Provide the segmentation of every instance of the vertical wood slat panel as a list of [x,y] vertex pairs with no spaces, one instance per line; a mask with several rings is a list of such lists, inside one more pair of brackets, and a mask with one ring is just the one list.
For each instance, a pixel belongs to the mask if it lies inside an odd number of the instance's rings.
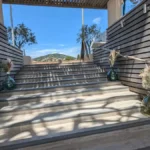
[[[105,47],[112,49],[120,49],[121,54],[125,55],[136,56],[140,58],[145,58],[149,60],[150,60],[150,44],[148,44],[150,41],[150,22],[149,15],[150,14],[149,9],[145,15],[142,10],[143,6],[143,5],[148,3],[148,0],[145,0],[133,10],[123,17],[122,20],[126,20],[127,24],[121,29],[117,30],[114,28],[120,26],[121,19],[114,24],[109,28],[108,27],[107,33],[108,37],[107,38],[108,42],[104,45],[100,47],[97,49],[93,50],[94,62],[96,64],[100,66],[107,71],[110,67],[108,62],[109,52],[108,52],[102,49]],[[120,75],[120,81],[125,85],[129,86],[130,90],[137,93],[145,95],[148,92],[143,88],[142,87],[142,81],[140,77],[139,78],[140,71],[144,68],[145,64],[141,62],[139,62],[132,60],[126,60],[123,58],[118,58],[117,62],[115,67],[119,69]],[[136,19],[134,23],[134,19],[136,14],[140,16],[144,16],[138,24],[136,24]],[[126,26],[130,26],[130,24],[134,24],[133,28],[130,28],[126,30]],[[129,16],[134,16],[133,18]],[[139,33],[140,29],[142,31]],[[129,23],[128,19],[130,19]],[[139,18],[137,21],[140,20]],[[112,31],[115,30],[115,32]],[[130,30],[130,32],[127,31]]]
[[[14,76],[20,69],[23,65],[23,52],[20,50],[8,44],[7,39],[6,29],[5,26],[4,27],[1,23],[0,26],[0,64],[2,60],[7,60],[5,59],[10,58],[13,62],[14,66],[12,72],[11,70],[11,75]],[[0,86],[1,88],[2,82],[5,78],[6,77],[6,73],[0,72]]]

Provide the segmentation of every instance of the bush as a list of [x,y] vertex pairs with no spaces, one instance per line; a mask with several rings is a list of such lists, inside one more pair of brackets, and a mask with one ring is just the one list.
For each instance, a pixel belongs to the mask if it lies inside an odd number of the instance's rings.
[[78,53],[77,58],[77,60],[80,60],[80,55]]
[[70,60],[74,60],[74,57],[68,56],[64,59],[68,61]]

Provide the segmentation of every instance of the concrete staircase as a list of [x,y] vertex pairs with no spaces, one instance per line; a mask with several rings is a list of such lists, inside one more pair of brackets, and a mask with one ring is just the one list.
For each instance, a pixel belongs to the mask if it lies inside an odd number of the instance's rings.
[[[106,74],[103,70],[92,63],[74,63],[76,64],[48,65],[36,65],[26,66],[22,68],[15,78],[17,83],[17,88],[12,91],[4,91],[0,93],[0,149],[5,150],[19,149],[26,150],[34,149],[45,150],[49,149],[58,150],[74,150],[78,149],[85,150],[91,149],[93,150],[108,149],[112,150],[112,145],[115,150],[121,150],[122,144],[119,148],[117,137],[119,140],[119,130],[122,136],[126,137],[127,131],[131,130],[133,135],[134,135],[133,131],[137,130],[141,132],[145,131],[144,125],[150,126],[149,123],[150,123],[149,119],[144,116],[140,113],[140,100],[138,95],[129,91],[128,87],[124,86],[119,82],[108,82],[106,78]],[[133,147],[134,137],[127,138],[125,139],[131,142],[128,148],[132,145],[134,150],[137,145]],[[104,143],[104,137],[108,139],[113,136],[115,137]],[[141,148],[145,146],[146,141],[137,148]],[[139,137],[137,141],[138,144],[141,139]],[[100,141],[95,140],[100,138]]]

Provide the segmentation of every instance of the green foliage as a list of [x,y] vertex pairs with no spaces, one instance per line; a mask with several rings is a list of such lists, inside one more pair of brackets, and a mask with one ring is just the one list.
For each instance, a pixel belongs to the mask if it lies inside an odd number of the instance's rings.
[[78,53],[77,58],[77,60],[80,60],[80,55]]
[[[38,57],[33,60],[42,62],[47,61],[52,61],[52,59],[59,59],[59,58],[63,60],[67,58],[65,57],[67,57],[69,56],[67,55],[57,53],[53,54],[50,54],[43,56]],[[69,57],[72,57],[72,60],[76,59],[74,57],[70,56]]]
[[74,57],[70,56],[68,56],[64,59],[68,61],[70,60],[74,60]]
[[[23,24],[18,24],[14,29],[15,46],[19,49],[23,49],[25,45],[30,45],[38,43],[36,41],[36,37],[34,33],[27,27],[22,23]],[[8,40],[10,44],[12,41],[12,36],[11,27],[8,27],[7,30]]]
[[93,39],[97,39],[97,40],[101,41],[102,34],[101,34],[100,30],[96,24],[94,24],[90,26],[86,25],[85,25],[82,27],[77,35],[77,41],[78,43],[82,43],[83,40],[85,42],[88,49],[89,54],[91,53],[91,49],[90,47],[93,40]]

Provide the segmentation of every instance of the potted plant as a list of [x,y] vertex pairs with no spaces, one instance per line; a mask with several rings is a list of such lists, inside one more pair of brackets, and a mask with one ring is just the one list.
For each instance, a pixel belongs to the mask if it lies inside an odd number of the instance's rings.
[[[142,71],[140,75],[141,78],[142,76],[142,84],[143,88],[146,88],[144,89],[149,90],[150,88],[150,66],[146,65],[146,67]],[[141,113],[145,115],[150,115],[150,93],[148,93],[147,96],[144,97],[142,103],[141,109]]]
[[114,81],[118,80],[118,75],[114,68],[115,62],[119,54],[120,53],[115,50],[112,50],[110,53],[109,57],[110,69],[107,74],[107,79],[110,81]]
[[13,61],[12,63],[11,59],[7,58],[7,60],[2,61],[1,67],[2,69],[1,70],[6,73],[6,77],[2,84],[2,89],[5,89],[10,90],[15,88],[16,86],[15,80],[10,76],[10,73],[13,68]]

